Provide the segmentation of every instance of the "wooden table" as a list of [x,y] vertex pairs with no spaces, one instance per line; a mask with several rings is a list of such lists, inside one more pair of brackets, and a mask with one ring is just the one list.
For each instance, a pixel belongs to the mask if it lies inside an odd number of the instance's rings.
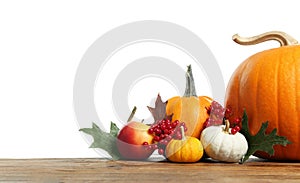
[[244,164],[218,163],[210,161],[188,164],[171,163],[163,161],[146,161],[142,162],[134,161],[114,161],[103,159],[96,159],[0,159],[0,182],[45,182],[49,183],[56,182],[102,182],[150,182],[154,183],[161,182],[227,182],[233,183],[234,182],[242,183],[247,182],[254,182],[258,183],[267,182],[300,182],[300,163],[292,162],[276,162],[264,161],[257,159],[252,159]]

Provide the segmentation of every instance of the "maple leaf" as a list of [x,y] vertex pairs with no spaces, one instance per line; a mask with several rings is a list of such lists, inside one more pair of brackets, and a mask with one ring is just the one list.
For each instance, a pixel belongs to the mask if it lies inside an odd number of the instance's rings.
[[251,135],[248,124],[248,117],[246,113],[246,111],[245,110],[242,119],[242,128],[240,132],[244,135],[247,140],[248,144],[248,149],[246,154],[241,161],[241,163],[243,163],[248,160],[250,156],[254,154],[257,151],[263,151],[269,154],[270,155],[274,155],[274,151],[273,146],[276,145],[280,145],[287,146],[285,145],[292,143],[285,137],[276,135],[277,131],[277,129],[276,128],[272,130],[270,134],[265,133],[268,126],[268,121],[263,123],[262,123],[261,127],[257,133],[258,134],[252,135]]
[[209,114],[209,117],[205,123],[205,128],[211,126],[215,126],[222,125],[223,123],[223,119],[225,114],[225,110],[222,106],[222,105],[215,101],[212,101],[212,102],[209,108],[207,109]]
[[165,102],[162,101],[160,94],[158,94],[158,95],[155,102],[155,107],[153,108],[154,107],[147,106],[147,107],[151,113],[153,117],[155,122],[154,123],[156,123],[158,121],[165,119],[170,119],[171,121],[172,115],[168,116],[166,114],[166,109],[167,101]]
[[90,148],[100,148],[106,151],[114,160],[118,160],[121,157],[119,153],[116,145],[116,141],[119,130],[119,129],[115,123],[111,122],[110,131],[110,133],[105,132],[98,127],[95,123],[92,123],[92,128],[83,128],[78,131],[81,131],[92,136],[94,140],[92,144],[91,143]]

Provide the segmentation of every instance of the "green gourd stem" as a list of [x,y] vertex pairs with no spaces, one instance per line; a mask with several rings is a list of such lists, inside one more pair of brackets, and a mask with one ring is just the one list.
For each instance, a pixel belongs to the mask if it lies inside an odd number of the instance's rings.
[[137,108],[135,105],[127,121],[128,122],[130,122],[133,118],[136,112]]
[[225,120],[225,127],[224,131],[225,133],[229,133],[230,124],[229,120]]
[[186,74],[186,85],[185,92],[183,96],[185,97],[189,97],[193,96],[197,97],[195,86],[194,79],[193,77],[191,65],[190,65],[186,68],[188,68]]
[[184,132],[184,128],[185,127],[181,126],[180,127],[182,138],[181,140],[184,140],[182,141],[186,140],[185,133]]

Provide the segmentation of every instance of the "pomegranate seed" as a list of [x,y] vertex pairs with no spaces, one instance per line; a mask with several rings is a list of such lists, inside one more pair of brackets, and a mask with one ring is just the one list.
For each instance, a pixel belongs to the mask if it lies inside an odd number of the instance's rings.
[[148,142],[143,142],[142,146],[143,145],[149,145]]

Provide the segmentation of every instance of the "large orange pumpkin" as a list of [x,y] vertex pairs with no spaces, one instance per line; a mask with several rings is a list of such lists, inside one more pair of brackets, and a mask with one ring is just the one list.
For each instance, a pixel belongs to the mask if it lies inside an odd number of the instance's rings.
[[300,47],[294,39],[288,35],[282,32],[273,32],[275,31],[248,38],[244,38],[234,35],[233,37],[236,42],[243,45],[247,45],[259,43],[268,40],[276,40],[280,42],[281,47],[267,50],[255,54],[244,61],[236,70],[231,78],[226,91],[225,106],[232,109],[233,113],[232,119],[237,117],[241,117],[245,108],[249,118],[249,127],[252,134],[256,134],[261,126],[262,122],[269,121],[267,133],[270,133],[272,129],[277,128],[278,135],[287,137],[292,143],[286,146],[274,146],[275,153],[272,157],[265,153],[259,152],[254,155],[263,158],[281,160],[300,160]]
[[183,97],[178,96],[171,98],[167,101],[166,111],[167,115],[172,115],[172,121],[178,120],[185,123],[187,127],[186,135],[198,138],[200,137],[200,134],[203,129],[203,124],[208,117],[207,109],[211,105],[212,99],[206,96],[197,96],[193,77],[192,72],[191,66],[188,67],[186,74],[186,88]]

